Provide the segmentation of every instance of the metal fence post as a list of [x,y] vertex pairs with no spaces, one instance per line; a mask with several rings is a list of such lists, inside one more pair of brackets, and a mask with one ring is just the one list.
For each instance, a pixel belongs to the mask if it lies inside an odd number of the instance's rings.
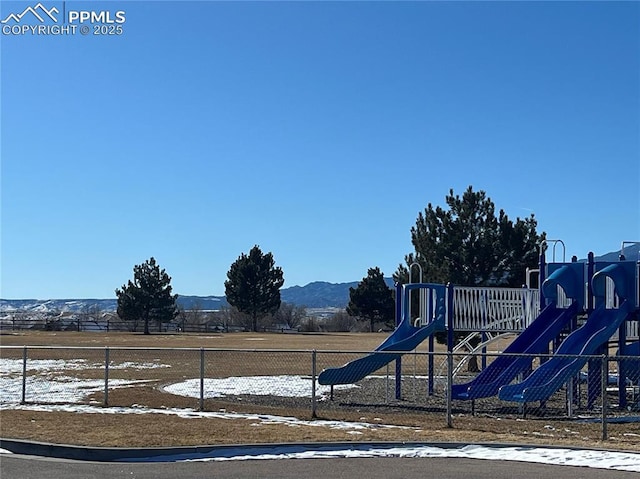
[[204,410],[204,385],[205,363],[205,352],[204,348],[200,348],[200,385],[199,406],[199,410],[202,411]]
[[601,385],[602,409],[602,440],[605,441],[608,439],[607,417],[608,411],[608,399],[607,395],[608,375],[608,358],[604,353],[602,356]]
[[23,356],[22,387],[21,400],[21,404],[25,404],[26,402],[26,396],[27,362],[27,346],[23,346]]
[[312,349],[312,386],[311,390],[312,402],[312,418],[317,418],[317,402],[316,391],[317,369],[317,351]]
[[387,362],[386,369],[386,379],[385,386],[386,384],[385,391],[386,391],[385,396],[385,403],[389,405],[389,383],[390,381],[389,376],[390,374],[389,365]]
[[573,401],[574,403],[574,379],[572,376],[567,383],[566,397],[567,405],[567,415],[570,420],[573,416],[574,407]]
[[108,386],[109,374],[110,352],[109,347],[105,347],[105,362],[104,385],[104,395],[103,406],[108,406]]
[[447,353],[447,389],[446,398],[447,403],[446,405],[447,425],[448,429],[453,427],[452,418],[452,394],[453,372],[453,354],[450,350]]

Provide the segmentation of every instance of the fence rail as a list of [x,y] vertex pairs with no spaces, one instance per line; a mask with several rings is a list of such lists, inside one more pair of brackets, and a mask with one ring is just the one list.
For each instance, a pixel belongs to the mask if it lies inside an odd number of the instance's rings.
[[[106,320],[96,320],[76,318],[60,320],[56,317],[39,317],[27,314],[12,314],[0,319],[0,330],[28,330],[61,331],[102,332],[134,332],[143,330],[143,322],[122,321],[116,317]],[[191,323],[178,320],[166,323],[150,322],[149,327],[151,332],[174,332],[197,333],[227,332],[244,331],[243,327],[222,324],[213,322],[201,323]]]

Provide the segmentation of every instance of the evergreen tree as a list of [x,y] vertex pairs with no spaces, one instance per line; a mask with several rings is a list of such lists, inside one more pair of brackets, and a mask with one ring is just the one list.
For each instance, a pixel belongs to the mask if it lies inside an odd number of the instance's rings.
[[152,257],[144,263],[134,266],[134,279],[115,291],[118,300],[117,313],[122,320],[136,322],[140,320],[144,322],[144,334],[150,334],[149,327],[149,322],[154,321],[158,323],[159,329],[161,324],[173,320],[178,314],[176,303],[178,295],[172,295],[171,279],[165,271],[158,266],[155,259]]
[[269,314],[274,314],[281,305],[280,289],[284,283],[283,272],[280,267],[276,267],[272,253],[263,254],[257,244],[250,251],[248,255],[242,254],[231,266],[227,274],[228,279],[225,283],[225,291],[227,302],[243,313],[248,314],[251,318],[253,331],[258,331],[258,320]]
[[383,274],[378,267],[369,269],[366,277],[358,284],[357,288],[349,288],[350,300],[346,310],[349,315],[365,320],[368,320],[370,324],[370,331],[374,332],[374,325],[376,321],[388,322],[394,320],[395,308],[395,302],[393,296],[393,292],[386,284]]
[[523,220],[518,217],[514,223],[502,209],[496,218],[494,202],[482,191],[475,192],[470,185],[462,196],[454,195],[452,189],[445,199],[448,209],[434,207],[430,202],[424,212],[420,212],[415,225],[411,230],[411,237],[415,252],[405,256],[406,266],[401,264],[393,278],[404,283],[408,282],[408,266],[415,262],[421,264],[427,282],[450,283],[463,286],[489,286],[520,287],[525,281],[526,268],[537,266],[538,245],[545,235],[536,233],[537,222],[533,214]]

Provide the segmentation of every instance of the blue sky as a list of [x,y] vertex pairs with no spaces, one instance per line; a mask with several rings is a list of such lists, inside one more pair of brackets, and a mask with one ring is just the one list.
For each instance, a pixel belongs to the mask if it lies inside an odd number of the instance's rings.
[[[114,290],[132,277],[132,266],[154,256],[172,277],[176,293],[221,296],[230,264],[255,244],[272,253],[285,274],[285,287],[320,280],[338,282],[360,280],[373,265],[390,276],[411,250],[410,229],[427,203],[442,205],[450,187],[459,194],[469,185],[483,190],[512,218],[536,214],[540,230],[565,242],[568,255],[602,254],[619,248],[622,240],[640,240],[640,4],[636,2],[170,2],[65,2],[64,10],[126,11],[122,36],[1,35],[1,298],[114,297]],[[38,2],[1,2],[2,19]],[[63,9],[63,2],[42,2],[45,7]]]

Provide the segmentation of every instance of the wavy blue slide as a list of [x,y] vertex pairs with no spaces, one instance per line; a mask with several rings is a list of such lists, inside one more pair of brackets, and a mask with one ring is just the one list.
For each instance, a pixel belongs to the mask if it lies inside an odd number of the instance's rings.
[[[558,309],[553,305],[548,305],[528,327],[504,350],[504,354],[497,357],[480,373],[470,382],[463,384],[456,384],[452,386],[452,398],[459,400],[472,400],[496,395],[501,387],[508,384],[519,374],[529,369],[534,355],[548,353],[549,343],[559,335],[565,325],[577,314],[578,305],[575,301],[568,309]],[[529,354],[530,356],[512,356],[508,354]]]
[[629,302],[625,300],[618,309],[606,309],[601,305],[589,315],[587,322],[581,327],[568,336],[558,349],[555,355],[537,369],[526,379],[520,383],[501,387],[499,391],[499,398],[503,400],[523,403],[546,400],[565,384],[571,377],[577,375],[587,361],[589,355],[593,355],[599,347],[606,343],[619,327],[630,313],[632,308]]
[[385,353],[386,351],[397,352],[410,352],[431,335],[436,332],[445,330],[445,317],[441,315],[426,326],[418,328],[411,326],[408,320],[404,320],[398,327],[373,353],[350,362],[341,367],[324,369],[318,376],[318,382],[322,385],[329,385],[352,384],[364,378],[394,360],[398,359],[402,354]]

